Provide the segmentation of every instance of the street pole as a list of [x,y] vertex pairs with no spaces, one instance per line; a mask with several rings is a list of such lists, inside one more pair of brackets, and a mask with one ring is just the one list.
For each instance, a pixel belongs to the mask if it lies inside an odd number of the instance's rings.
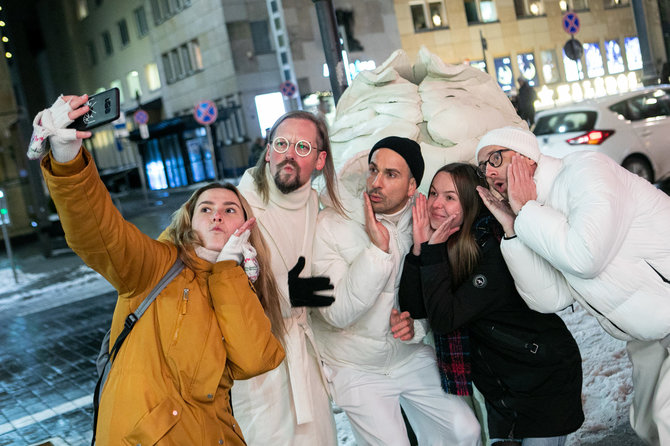
[[337,24],[332,0],[312,0],[315,5],[326,61],[329,71],[329,76],[334,100],[336,105],[347,86],[347,82],[344,64],[342,54],[342,47],[337,29]]
[[488,69],[488,65],[486,59],[487,40],[484,38],[481,30],[479,30],[481,44],[482,48],[484,65],[485,71],[487,73],[489,73]]

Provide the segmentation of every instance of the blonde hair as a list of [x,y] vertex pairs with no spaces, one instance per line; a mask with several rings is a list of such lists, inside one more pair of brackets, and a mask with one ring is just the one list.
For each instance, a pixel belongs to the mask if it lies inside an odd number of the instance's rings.
[[[265,150],[269,150],[270,145],[273,140],[278,127],[285,121],[290,119],[305,120],[312,122],[316,127],[318,135],[318,139],[317,144],[319,153],[322,151],[327,153],[325,164],[322,170],[325,181],[326,189],[333,206],[340,214],[345,215],[344,209],[338,197],[336,182],[336,175],[333,160],[332,150],[330,144],[327,126],[323,119],[309,112],[301,110],[295,110],[286,113],[279,118],[274,124],[266,136],[266,145]],[[256,168],[252,171],[252,175],[257,191],[266,204],[269,198],[269,188],[265,172],[266,166],[268,163],[265,158],[265,151],[257,160]],[[317,175],[321,173],[317,171]]]
[[452,163],[439,168],[432,180],[441,172],[450,174],[457,190],[463,214],[463,221],[459,231],[449,238],[447,245],[448,255],[453,277],[453,286],[456,287],[466,280],[474,270],[479,260],[480,250],[473,232],[473,227],[482,209],[483,204],[476,189],[478,185],[486,187],[486,183],[479,177],[474,166],[464,163]]
[[[236,187],[228,183],[211,183],[196,190],[186,202],[173,214],[171,222],[167,229],[168,238],[178,248],[179,256],[187,267],[196,271],[194,246],[202,244],[200,239],[192,227],[192,220],[195,207],[199,198],[205,191],[213,189],[224,189],[232,191],[240,201],[244,214],[245,221],[253,217],[252,208]],[[271,269],[270,258],[271,254],[257,225],[251,229],[249,241],[256,251],[260,269],[259,276],[253,285],[267,316],[271,322],[273,334],[281,341],[285,333],[285,329],[280,306],[280,295],[276,281]]]

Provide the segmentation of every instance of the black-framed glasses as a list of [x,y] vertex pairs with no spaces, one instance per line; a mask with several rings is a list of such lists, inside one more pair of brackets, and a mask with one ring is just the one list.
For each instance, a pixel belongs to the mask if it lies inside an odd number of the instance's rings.
[[489,156],[487,160],[478,163],[477,174],[482,178],[486,178],[486,172],[487,164],[495,168],[497,168],[501,166],[503,160],[502,153],[512,149],[500,149],[489,154]]
[[[283,137],[275,137],[271,143],[274,151],[278,153],[283,153],[287,152],[291,145],[293,144],[295,149],[296,154],[301,157],[305,157],[309,155],[312,150],[312,146],[310,142],[305,140],[300,140],[292,144],[289,140]],[[319,148],[314,147],[315,151]]]

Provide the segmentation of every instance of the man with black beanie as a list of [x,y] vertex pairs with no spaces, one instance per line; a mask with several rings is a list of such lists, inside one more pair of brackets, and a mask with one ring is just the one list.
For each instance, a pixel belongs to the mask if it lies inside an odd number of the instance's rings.
[[313,309],[312,325],[334,402],[346,412],[358,445],[409,445],[401,412],[402,407],[417,437],[418,444],[435,445],[479,445],[479,425],[471,409],[459,398],[442,392],[434,350],[421,342],[426,332],[425,321],[414,321],[405,313],[398,313],[397,291],[404,258],[412,244],[412,199],[424,174],[424,163],[419,145],[410,139],[392,136],[379,140],[368,153],[362,152],[347,163],[340,171],[338,186],[343,207],[347,210],[347,215],[339,214],[326,196],[320,197],[325,208],[319,214],[314,245],[312,274],[328,275],[333,283],[335,301],[331,306]]

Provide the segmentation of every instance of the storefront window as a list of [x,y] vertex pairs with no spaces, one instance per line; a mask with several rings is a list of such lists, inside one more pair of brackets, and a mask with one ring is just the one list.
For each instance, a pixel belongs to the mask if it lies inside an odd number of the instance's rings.
[[541,56],[542,72],[544,79],[545,84],[549,84],[557,82],[560,80],[560,75],[556,58],[554,50],[546,50],[541,52]]
[[503,57],[494,59],[494,64],[496,76],[497,81],[503,91],[507,92],[513,89],[514,83],[511,61],[510,57]]
[[626,56],[627,65],[629,70],[638,70],[643,68],[641,51],[640,50],[639,41],[637,37],[629,37],[624,39],[624,43]]
[[486,72],[486,64],[484,60],[478,60],[476,61],[470,61],[469,64],[471,66],[478,69],[483,72]]
[[609,74],[616,74],[624,72],[624,63],[622,55],[620,46],[617,40],[609,40],[605,42],[605,47],[607,63],[607,67]]
[[598,43],[585,43],[583,45],[588,77],[591,78],[603,76],[605,72],[601,51]]
[[538,75],[535,61],[533,53],[525,53],[517,55],[517,63],[521,76],[526,79],[530,86],[536,87],[539,84]]
[[565,70],[566,81],[569,82],[581,80],[585,77],[584,76],[581,60],[575,61],[567,57],[564,50],[562,50],[564,68]]

